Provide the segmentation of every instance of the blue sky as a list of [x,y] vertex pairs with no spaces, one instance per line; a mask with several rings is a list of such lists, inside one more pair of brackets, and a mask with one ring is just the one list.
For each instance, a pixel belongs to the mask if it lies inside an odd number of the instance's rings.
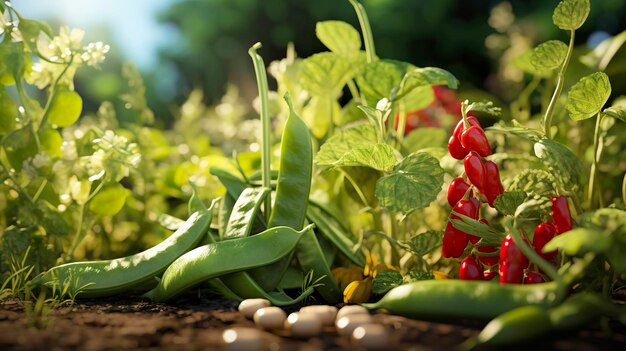
[[[113,40],[112,45],[112,50],[119,48],[125,59],[132,61],[142,69],[151,69],[157,62],[157,49],[176,37],[174,33],[165,26],[157,24],[156,17],[158,13],[176,0],[57,0],[53,1],[31,0],[13,1],[13,6],[26,18],[45,20],[57,19],[63,24],[73,28],[79,28],[86,31],[85,43],[92,41],[99,41],[103,39],[103,34],[98,32],[97,28],[107,27],[110,32]],[[53,28],[56,32],[59,28]]]

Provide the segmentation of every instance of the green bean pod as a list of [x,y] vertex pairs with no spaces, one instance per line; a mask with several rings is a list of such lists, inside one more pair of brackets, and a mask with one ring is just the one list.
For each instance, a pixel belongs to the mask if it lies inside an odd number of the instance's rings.
[[223,239],[229,239],[249,236],[254,219],[258,212],[263,201],[271,190],[268,188],[258,187],[260,188],[248,188],[244,189],[235,203],[227,224]]
[[173,234],[157,245],[143,252],[130,256],[109,260],[77,262],[69,263],[54,267],[40,275],[31,281],[32,286],[46,286],[57,291],[63,291],[67,284],[71,284],[69,291],[78,290],[77,297],[84,298],[110,296],[127,291],[139,286],[144,286],[152,281],[156,282],[155,277],[162,273],[173,262],[180,256],[194,247],[205,237],[212,219],[211,209],[205,211],[193,213]]
[[521,342],[532,340],[541,336],[550,331],[552,328],[548,314],[545,308],[535,305],[528,305],[513,309],[500,315],[488,323],[476,338],[475,345],[498,346],[510,345]]
[[550,309],[548,312],[552,326],[555,330],[564,331],[577,329],[597,320],[605,313],[611,310],[613,306],[604,298],[601,295],[589,292],[582,292],[568,298],[560,304]]
[[347,258],[358,266],[363,267],[365,266],[365,257],[360,251],[354,252],[353,248],[356,244],[347,236],[345,229],[341,226],[337,220],[324,210],[314,205],[307,208],[307,218],[313,223],[315,223],[318,230],[325,238],[332,242],[335,247]]
[[[289,106],[290,113],[285,123],[281,143],[281,150],[280,167],[274,203],[267,227],[271,228],[275,226],[288,226],[298,230],[302,228],[305,221],[308,202],[310,192],[313,162],[313,153],[311,137],[308,127],[294,110],[290,97],[286,93],[285,100]],[[288,266],[291,257],[287,257],[273,265],[250,271],[251,276],[267,291],[275,289]]]
[[[253,225],[253,220],[270,189],[261,187],[257,188],[247,188],[241,193],[234,206],[223,239],[228,240],[245,237],[249,236]],[[249,276],[247,272],[237,272],[221,276],[219,279],[226,286],[234,293],[243,298],[264,298],[270,301],[274,306],[284,306],[296,304],[312,294],[314,290],[311,288],[302,292],[302,294],[294,299],[284,293],[280,292],[267,293],[254,279]],[[217,278],[210,281],[218,280]]]
[[500,285],[485,281],[435,280],[427,280],[410,283],[393,288],[378,302],[371,304],[362,304],[368,308],[373,309],[384,308],[395,314],[418,319],[439,319],[462,318],[491,319],[513,309],[527,305],[536,305],[546,308],[556,303],[557,296],[556,292],[557,286],[555,282],[527,285],[506,284]]
[[293,251],[304,232],[310,231],[312,227],[307,227],[300,232],[288,227],[277,227],[253,236],[218,242],[201,246],[182,255],[167,268],[157,287],[142,295],[154,301],[163,301],[171,299],[188,289],[204,281],[230,273],[246,270],[271,264],[279,260]]
[[319,281],[320,285],[315,288],[316,290],[327,303],[337,303],[341,301],[342,293],[339,288],[333,277],[319,243],[313,231],[306,232],[296,247],[296,256],[303,272],[313,271],[313,281]]

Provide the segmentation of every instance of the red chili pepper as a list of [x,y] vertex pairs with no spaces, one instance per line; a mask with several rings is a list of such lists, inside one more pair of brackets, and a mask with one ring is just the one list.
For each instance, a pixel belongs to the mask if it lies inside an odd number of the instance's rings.
[[460,267],[459,274],[459,278],[462,280],[484,280],[484,272],[483,268],[480,264],[476,259],[475,255],[470,255],[462,260]]
[[517,245],[514,241],[512,236],[509,233],[502,242],[500,252],[500,284],[511,283],[522,284],[524,269],[526,269],[529,264],[528,258],[525,257]]
[[[455,206],[464,196],[469,188],[469,184],[461,177],[456,177],[458,178],[453,179],[450,184],[448,188],[447,195],[447,201],[451,206]],[[470,191],[469,197],[473,195]]]
[[498,167],[496,163],[490,160],[484,163],[485,171],[485,180],[484,189],[479,189],[484,193],[488,200],[489,206],[493,207],[493,203],[497,197],[503,193],[504,191],[500,178],[499,171]]
[[481,156],[486,157],[492,153],[491,147],[482,128],[477,126],[471,126],[463,131],[461,135],[461,143],[464,148],[469,151],[478,153]]
[[[464,129],[464,124],[462,119],[457,124],[448,143],[448,150],[450,154],[453,158],[461,160],[470,152],[464,148],[461,143],[461,135]],[[467,119],[471,126],[480,126],[478,121],[475,117],[469,116]]]
[[536,252],[540,254],[544,258],[550,262],[556,255],[558,251],[553,251],[546,253],[542,253],[542,249],[545,245],[548,242],[555,236],[556,232],[555,226],[551,223],[542,223],[537,226],[534,233],[533,242],[533,246]]
[[[443,257],[453,257],[458,258],[462,255],[469,240],[468,234],[454,227],[451,221],[448,221],[444,232],[442,248],[442,253]],[[454,207],[450,215],[450,219],[458,219],[460,218],[454,214],[458,213],[473,218],[477,218],[478,210],[474,202],[470,200],[461,199]]]
[[497,270],[485,270],[483,276],[484,274],[483,280],[489,281],[493,279],[498,276],[499,276],[499,274]]
[[568,231],[572,229],[572,220],[566,196],[556,196],[551,199],[552,203],[552,216],[556,230],[556,233],[559,234]]
[[546,281],[544,277],[540,274],[536,272],[530,271],[525,274],[523,283],[526,284],[533,284],[542,283]]
[[[496,265],[499,261],[499,256],[478,256],[480,261],[485,265],[488,266],[492,266]],[[497,251],[497,248],[493,246],[477,246],[476,248],[479,252],[486,253],[493,253]]]
[[481,157],[473,152],[465,157],[464,162],[464,168],[467,176],[471,183],[479,189],[484,189],[486,174],[485,166]]

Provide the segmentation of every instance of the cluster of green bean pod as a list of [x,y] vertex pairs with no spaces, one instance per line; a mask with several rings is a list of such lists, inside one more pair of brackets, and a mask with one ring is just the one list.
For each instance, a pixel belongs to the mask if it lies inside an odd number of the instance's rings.
[[[113,295],[126,292],[140,292],[145,297],[155,301],[167,301],[196,286],[206,286],[230,299],[265,298],[274,305],[283,306],[297,303],[315,292],[326,302],[335,303],[341,300],[341,293],[330,271],[337,251],[357,264],[363,265],[364,255],[353,251],[354,244],[346,234],[347,230],[318,203],[309,203],[309,193],[311,185],[313,151],[310,133],[306,125],[293,110],[290,99],[286,98],[291,111],[284,128],[281,144],[280,168],[275,179],[275,189],[262,186],[221,169],[211,169],[211,173],[217,177],[228,191],[221,201],[214,201],[208,209],[194,195],[190,201],[190,216],[187,222],[170,217],[168,228],[177,230],[171,236],[153,248],[132,256],[106,261],[76,262],[57,266],[39,276],[30,284],[34,287],[44,286],[59,292],[75,293],[75,297],[96,297]],[[314,285],[306,287],[295,297],[285,294],[284,289],[301,288],[305,277],[310,274]],[[271,196],[274,200],[270,213],[263,213],[262,206]],[[215,221],[217,229],[209,229]],[[214,222],[213,212],[219,214]],[[69,285],[73,289],[63,289]]]

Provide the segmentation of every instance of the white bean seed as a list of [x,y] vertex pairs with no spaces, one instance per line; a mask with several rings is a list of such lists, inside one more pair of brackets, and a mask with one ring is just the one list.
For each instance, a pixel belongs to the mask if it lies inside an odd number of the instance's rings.
[[291,330],[291,335],[295,337],[302,338],[308,338],[319,335],[322,329],[322,322],[316,314],[308,313],[297,312],[290,314],[285,322],[285,329]]
[[368,324],[357,327],[352,333],[352,341],[355,345],[359,345],[368,349],[380,349],[384,348],[389,347],[389,337],[387,331],[383,325],[377,324]]
[[265,307],[256,311],[253,316],[254,321],[256,325],[264,329],[269,330],[278,329],[282,328],[287,317],[285,312],[281,308],[277,307]]
[[369,312],[366,308],[359,305],[349,305],[341,308],[337,313],[336,318],[337,320],[343,317],[344,316],[356,314],[369,314]]
[[230,329],[226,329],[222,334],[222,339],[225,344],[225,349],[231,351],[261,351],[266,350],[266,342],[263,337],[263,333],[257,329],[253,328],[234,328]]
[[259,298],[252,299],[246,299],[242,301],[239,305],[238,309],[246,318],[251,319],[256,311],[261,308],[268,307],[271,305],[269,301],[265,299]]
[[338,312],[337,308],[333,306],[325,305],[310,305],[312,306],[307,306],[300,308],[300,313],[314,314],[320,319],[323,325],[333,325]]
[[363,325],[372,324],[373,320],[369,314],[355,314],[351,315],[344,316],[338,319],[335,325],[339,334],[341,335],[350,336],[356,328]]

